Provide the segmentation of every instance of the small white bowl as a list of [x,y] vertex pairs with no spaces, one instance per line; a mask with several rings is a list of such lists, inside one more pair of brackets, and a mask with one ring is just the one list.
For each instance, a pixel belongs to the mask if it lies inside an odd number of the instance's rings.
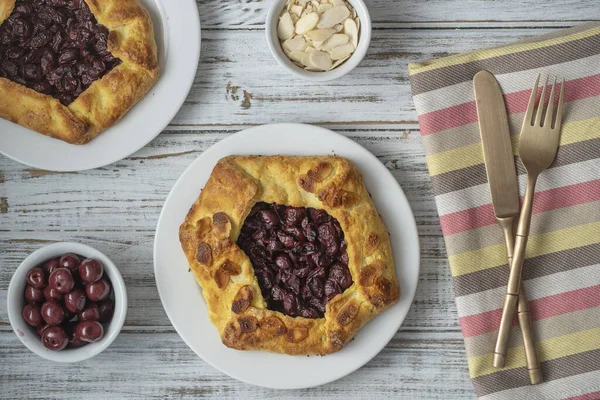
[[[9,319],[15,333],[27,348],[42,357],[52,361],[63,362],[77,362],[93,357],[109,347],[118,335],[124,323],[127,311],[127,297],[125,285],[122,276],[113,262],[105,255],[99,251],[86,245],[68,242],[61,242],[48,245],[35,251],[24,260],[14,273],[8,288],[8,297],[7,302]],[[115,305],[114,315],[111,321],[105,329],[104,337],[100,341],[88,344],[80,348],[52,351],[45,348],[35,329],[28,325],[21,315],[25,303],[24,294],[27,271],[49,260],[66,253],[74,253],[89,258],[94,258],[101,262],[113,288]]]
[[286,4],[286,0],[274,0],[267,15],[266,28],[267,42],[274,57],[279,64],[291,73],[303,79],[318,82],[330,81],[342,77],[351,71],[360,64],[367,52],[370,44],[372,32],[372,28],[370,16],[366,5],[363,0],[347,0],[354,8],[360,21],[360,30],[358,43],[358,47],[348,60],[333,70],[322,72],[307,71],[297,66],[285,55],[278,37],[277,30],[280,15]]

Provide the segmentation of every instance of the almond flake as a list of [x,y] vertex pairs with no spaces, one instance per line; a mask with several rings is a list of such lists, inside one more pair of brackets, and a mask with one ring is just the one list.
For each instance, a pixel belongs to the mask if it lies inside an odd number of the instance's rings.
[[316,29],[311,31],[306,34],[309,39],[315,42],[322,42],[330,38],[336,32],[334,29],[330,28],[331,29]]
[[347,60],[347,59],[351,57],[349,56],[346,57],[336,61],[332,66],[330,70],[334,69],[338,66],[340,65]]
[[307,44],[305,40],[302,36],[297,36],[295,37],[287,40],[283,42],[283,48],[289,52],[299,51],[303,51],[305,48]]
[[309,53],[316,51],[316,48],[312,46],[308,46],[305,50],[304,52]]
[[344,28],[342,24],[336,24],[333,28],[337,33],[341,32]]
[[355,20],[354,20],[357,26],[357,29],[361,30],[360,29],[360,22],[359,18],[355,18]]
[[287,54],[289,55],[290,59],[296,62],[300,62],[301,64],[302,58],[305,54],[305,52],[303,51],[294,51]]
[[323,71],[317,68],[311,67],[306,67],[304,68],[306,71],[315,72],[321,72]]
[[333,5],[329,3],[324,3],[320,5],[319,5],[318,9],[318,13],[321,14],[322,14],[332,8],[333,8]]
[[336,6],[340,6],[345,5],[345,2],[342,0],[331,0],[331,2],[334,7]]
[[335,48],[329,52],[330,55],[332,60],[338,60],[346,57],[350,55],[355,49],[354,45],[351,42],[344,44]]
[[300,18],[296,24],[295,31],[298,35],[303,35],[312,30],[316,26],[319,21],[319,17],[317,13],[309,13]]
[[312,53],[313,52],[306,52],[302,55],[301,62],[304,66],[312,67],[312,65],[310,61],[310,57]]
[[298,5],[293,5],[288,10],[291,14],[295,15],[298,17],[300,17],[303,11],[303,7]]
[[291,38],[294,32],[294,25],[289,13],[287,12],[281,16],[278,27],[278,35],[280,39],[285,40]]
[[349,36],[350,40],[356,49],[358,45],[358,28],[354,20],[353,20],[349,18],[344,21],[344,33]]
[[332,65],[332,60],[329,55],[325,52],[319,51],[315,51],[310,54],[310,62],[312,66],[321,70],[326,71],[330,69]]
[[300,17],[295,14],[290,14],[292,20],[294,24],[295,25],[300,18]]
[[346,44],[349,40],[349,36],[345,34],[335,34],[331,37],[327,41],[321,48],[322,51],[329,51],[341,45]]
[[322,14],[320,20],[318,21],[317,28],[321,29],[332,28],[333,26],[342,22],[349,17],[350,13],[349,9],[344,5],[336,6],[328,10]]
[[317,50],[321,50],[321,48],[323,45],[325,41],[315,41],[311,42],[313,47]]

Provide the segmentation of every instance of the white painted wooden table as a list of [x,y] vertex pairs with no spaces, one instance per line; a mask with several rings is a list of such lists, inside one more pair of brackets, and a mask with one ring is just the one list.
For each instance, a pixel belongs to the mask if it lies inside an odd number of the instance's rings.
[[[202,22],[202,56],[194,85],[185,104],[165,132],[138,153],[105,168],[79,173],[54,173],[32,169],[0,156],[0,398],[60,397],[89,398],[171,397],[256,399],[269,398],[352,398],[471,399],[475,397],[468,375],[463,343],[456,315],[449,270],[411,97],[407,73],[407,63],[504,43],[599,18],[595,0],[367,0],[374,24],[373,39],[367,58],[352,74],[330,84],[315,84],[293,81],[273,60],[267,48],[263,24],[270,0],[199,0],[198,6]],[[202,151],[221,139],[248,126],[277,122],[305,122],[324,126],[348,136],[372,151],[394,174],[407,195],[417,219],[422,243],[422,271],[415,301],[405,323],[388,346],[375,359],[350,376],[319,388],[290,392],[261,389],[235,381],[207,365],[184,344],[170,324],[162,308],[154,283],[152,260],[154,230],[162,204],[178,176]],[[126,325],[115,343],[105,352],[91,360],[69,367],[45,361],[26,350],[11,330],[6,311],[6,291],[14,268],[32,251],[49,242],[66,240],[87,243],[110,255],[119,266],[127,283],[130,305]]]

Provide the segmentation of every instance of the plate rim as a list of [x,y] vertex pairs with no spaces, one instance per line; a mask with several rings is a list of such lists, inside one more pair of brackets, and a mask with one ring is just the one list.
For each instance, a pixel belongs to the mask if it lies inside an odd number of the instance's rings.
[[[316,387],[336,381],[357,371],[373,359],[387,346],[404,322],[412,306],[415,297],[421,270],[421,242],[413,210],[403,189],[389,170],[373,153],[355,141],[343,135],[326,128],[317,125],[298,123],[274,123],[255,126],[241,130],[216,142],[201,153],[184,169],[171,188],[163,204],[158,218],[153,247],[153,271],[158,294],[165,312],[177,334],[192,351],[206,363],[221,373],[237,380],[254,386],[282,390],[292,390]],[[377,351],[367,357],[364,362],[360,362],[355,366],[314,383],[290,386],[282,386],[259,383],[254,382],[234,372],[224,370],[198,352],[180,333],[176,323],[166,306],[157,273],[158,268],[158,250],[159,232],[165,215],[166,205],[174,195],[174,189],[188,172],[193,169],[205,154],[234,141],[241,135],[248,135],[265,129],[274,130],[282,130],[293,127],[299,128],[319,130],[324,133],[334,136],[344,142],[350,143],[354,146],[358,146],[364,150],[366,156],[383,167],[387,174],[395,181],[402,195],[401,201],[405,202],[411,214],[404,221],[409,221],[409,226],[403,226],[415,241],[414,252],[416,252],[415,263],[415,276],[414,281],[411,285],[410,301],[405,314],[399,319],[395,330],[383,340]],[[266,150],[262,155],[274,155],[277,153]]]
[[[24,160],[21,156],[9,153],[0,146],[0,154],[20,164],[38,169],[42,169],[57,172],[81,172],[104,167],[115,163],[128,157],[142,149],[159,136],[169,125],[178,113],[188,97],[193,85],[200,61],[201,47],[201,20],[195,0],[187,0],[187,4],[196,11],[189,13],[190,19],[193,20],[193,24],[189,24],[186,28],[195,31],[190,33],[190,37],[198,37],[197,44],[193,49],[187,51],[191,56],[194,61],[194,72],[186,83],[182,87],[182,93],[186,93],[182,98],[181,103],[168,114],[168,119],[166,123],[162,123],[156,126],[162,126],[157,131],[155,135],[151,136],[135,145],[130,149],[125,152],[129,154],[122,154],[91,162],[81,161],[64,166],[57,166],[47,162],[38,162],[35,158]],[[162,0],[154,0],[159,8],[163,9],[167,7],[181,7],[180,3],[165,2]],[[60,140],[48,137],[11,121],[5,120],[4,122],[15,125],[17,129],[24,129],[34,132],[36,136],[41,134],[45,139]],[[140,100],[152,95],[153,86]],[[165,29],[164,38],[170,37],[170,31]],[[112,129],[119,125],[119,121],[108,129]],[[172,43],[166,41],[169,47],[174,47]],[[163,19],[161,13],[161,24],[167,22]],[[70,145],[75,149],[82,145]],[[132,109],[139,105],[135,103]],[[131,110],[123,116],[124,118]],[[94,138],[91,143],[98,138]]]

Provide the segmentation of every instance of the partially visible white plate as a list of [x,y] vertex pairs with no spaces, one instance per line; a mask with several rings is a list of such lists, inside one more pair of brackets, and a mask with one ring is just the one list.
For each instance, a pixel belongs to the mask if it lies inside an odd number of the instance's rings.
[[198,65],[200,53],[200,23],[197,6],[195,0],[141,0],[152,16],[159,53],[159,61],[161,72],[159,80],[146,96],[130,110],[128,114],[113,127],[104,132],[86,145],[74,145],[39,134],[0,118],[0,153],[20,162],[37,168],[56,171],[78,171],[101,167],[125,158],[143,147],[160,134],[177,113],[188,95],[194,80]]
[[[336,380],[360,368],[380,352],[399,329],[412,303],[418,282],[420,255],[418,234],[413,214],[404,193],[388,169],[371,153],[352,140],[323,128],[300,124],[274,124],[247,129],[223,140],[204,152],[189,166],[176,183],[166,201],[159,219],[154,244],[154,271],[159,294],[167,314],[176,330],[190,348],[211,365],[234,378],[252,384],[271,388],[290,389],[313,387]],[[179,243],[178,232],[180,225],[208,179],[216,162],[221,158],[232,154],[241,155],[339,155],[352,160],[362,173],[365,184],[386,224],[391,236],[396,271],[401,289],[400,301],[384,313],[368,323],[346,347],[337,353],[321,357],[290,356],[265,352],[232,350],[223,345],[216,329],[209,320],[206,304],[201,294],[201,290],[188,268],[188,263]]]

